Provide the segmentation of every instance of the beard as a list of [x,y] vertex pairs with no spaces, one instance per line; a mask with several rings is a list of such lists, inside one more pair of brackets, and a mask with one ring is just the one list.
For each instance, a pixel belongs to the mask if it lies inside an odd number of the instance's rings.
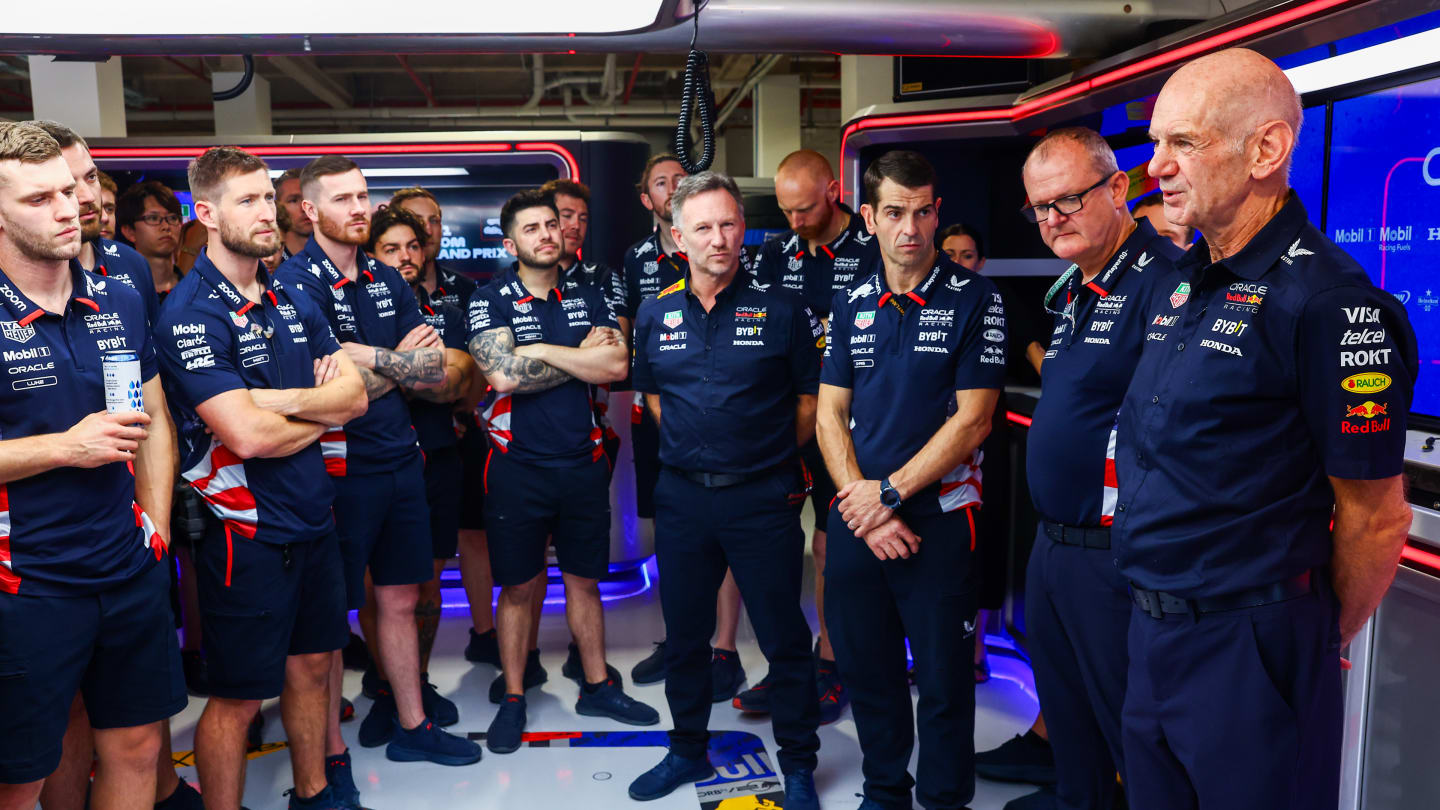
[[561,257],[558,250],[554,257],[548,261],[540,259],[537,253],[529,251],[516,245],[517,258],[521,264],[539,270],[548,270],[557,266]]
[[348,232],[348,226],[355,220],[336,221],[327,217],[322,213],[319,220],[319,229],[322,234],[331,239],[342,244],[357,246],[363,246],[369,240],[369,224],[367,220],[364,232],[354,235]]
[[308,237],[313,234],[314,226],[313,222],[307,217],[303,216],[303,211],[302,216],[298,219],[291,218],[290,230],[297,234]]
[[422,266],[418,266],[407,261],[404,261],[396,268],[406,282],[413,285],[418,284],[424,281],[424,272]]
[[[93,241],[101,236],[102,220],[97,203],[91,203],[80,207],[81,223],[81,242],[88,242]],[[91,212],[96,215],[89,224],[85,223],[83,216]]]
[[229,250],[239,255],[255,259],[264,259],[276,253],[278,236],[274,229],[268,236],[253,236],[240,228],[230,224],[223,218],[219,219],[219,232],[222,245]]
[[60,240],[52,233],[27,229],[14,222],[5,222],[4,232],[15,245],[21,254],[32,261],[66,261],[78,257],[81,247],[81,236],[78,232],[67,240]]
[[664,203],[655,209],[656,216],[663,222],[669,224],[673,224],[673,209],[671,199],[667,198]]

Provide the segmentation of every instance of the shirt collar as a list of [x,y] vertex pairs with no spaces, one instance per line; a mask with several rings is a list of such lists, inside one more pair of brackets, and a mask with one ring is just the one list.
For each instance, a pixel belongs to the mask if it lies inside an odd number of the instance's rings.
[[[318,261],[326,272],[332,286],[338,289],[353,282],[337,269],[339,268],[319,244],[312,233],[303,251],[312,262]],[[356,261],[359,271],[357,279],[369,282],[374,280],[373,272],[375,263],[372,257],[356,246]]]
[[876,276],[878,280],[879,297],[877,305],[884,306],[891,297],[902,297],[924,306],[931,297],[931,290],[938,279],[947,269],[952,271],[958,267],[941,251],[937,251],[935,263],[928,275],[912,290],[896,296],[888,289],[888,284],[882,258],[876,258]]
[[[1149,221],[1143,218],[1135,221],[1136,225],[1133,231],[1124,241],[1103,269],[1089,282],[1082,285],[1102,298],[1106,297],[1118,287],[1121,279],[1128,270],[1140,257],[1145,246],[1159,236]],[[1071,282],[1072,290],[1080,284],[1080,275],[1077,271],[1073,276]]]
[[[31,300],[12,282],[4,271],[0,268],[0,307],[4,308],[19,326],[27,326],[45,314],[62,315],[46,311]],[[67,269],[71,276],[72,288],[66,307],[67,312],[77,303],[97,312],[101,310],[99,305],[92,297],[92,284],[87,273],[73,261],[68,264]]]
[[[202,248],[191,270],[215,290],[236,315],[243,315],[256,306],[256,302],[246,299],[209,259],[207,249]],[[268,274],[262,262],[256,259],[257,269],[257,280],[263,291],[263,296],[273,306],[278,305],[278,299],[273,289],[275,284]]]
[[[518,262],[512,262],[502,273],[499,279],[502,288],[507,285],[514,285],[517,303],[535,300],[533,296],[518,276]],[[552,288],[553,300],[563,301],[563,294],[560,288],[564,286],[567,279],[566,274],[562,271],[557,277],[557,287]]]
[[[730,283],[716,295],[717,304],[730,301],[743,289],[751,285],[753,278],[751,274],[742,267],[740,267]],[[684,293],[690,300],[699,300],[694,291],[694,286],[692,282],[692,272],[687,269],[684,279]]]
[[1202,235],[1176,265],[1186,276],[1192,278],[1212,266],[1222,266],[1236,276],[1253,281],[1261,278],[1278,263],[1280,257],[1294,246],[1300,232],[1308,222],[1308,215],[1297,194],[1292,190],[1282,208],[1236,254],[1211,264],[1208,243]]

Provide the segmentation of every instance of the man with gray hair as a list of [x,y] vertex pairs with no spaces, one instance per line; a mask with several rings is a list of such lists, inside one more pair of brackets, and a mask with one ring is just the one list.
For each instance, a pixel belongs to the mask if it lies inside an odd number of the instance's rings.
[[758,283],[740,265],[745,227],[741,194],[731,178],[711,171],[683,178],[673,196],[671,233],[690,265],[685,276],[639,306],[635,322],[633,381],[659,428],[661,472],[656,489],[656,546],[662,609],[666,625],[666,695],[675,724],[666,758],[631,784],[630,797],[643,801],[661,798],[683,784],[708,778],[713,772],[706,755],[712,686],[710,638],[716,623],[716,596],[729,567],[752,617],[759,645],[770,665],[772,719],[785,791],[759,797],[780,800],[788,810],[818,809],[812,774],[817,762],[819,709],[815,697],[816,670],[810,647],[811,632],[800,606],[804,545],[799,513],[811,485],[797,450],[813,436],[823,326],[798,295],[779,286]]
[[1232,49],[1202,57],[1176,71],[1158,95],[1149,132],[1157,147],[1148,172],[1159,180],[1167,220],[1204,233],[1176,267],[1183,279],[1149,302],[1144,348],[1120,410],[1115,458],[1119,489],[1113,532],[1120,574],[1130,582],[1135,605],[1128,632],[1129,671],[1122,719],[1126,788],[1134,808],[1337,808],[1342,738],[1341,650],[1366,623],[1391,583],[1412,520],[1402,478],[1406,418],[1417,370],[1416,342],[1404,308],[1395,297],[1375,287],[1358,264],[1314,227],[1286,178],[1301,119],[1299,100],[1284,73],[1270,60],[1250,50]]

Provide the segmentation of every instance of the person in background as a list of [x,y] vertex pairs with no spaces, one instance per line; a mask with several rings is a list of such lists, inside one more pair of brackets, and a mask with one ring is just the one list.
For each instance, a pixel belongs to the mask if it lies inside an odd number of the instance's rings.
[[1169,239],[1182,250],[1188,250],[1195,238],[1195,228],[1174,224],[1167,220],[1164,213],[1163,194],[1155,193],[1141,198],[1135,204],[1131,211],[1136,220],[1143,218],[1147,220],[1156,232]]
[[98,175],[102,190],[101,195],[100,216],[100,236],[105,239],[114,241],[115,237],[115,213],[118,188],[112,177],[103,171],[99,171]]
[[179,231],[182,221],[182,210],[179,200],[170,189],[157,181],[151,180],[130,187],[117,199],[116,216],[118,231],[150,265],[153,288],[168,290],[182,277],[173,259],[179,246]]
[[303,196],[300,186],[300,167],[285,170],[276,180],[277,206],[277,221],[283,229],[283,239],[282,250],[286,260],[303,249],[313,233],[313,224],[305,215],[302,204]]
[[[189,272],[200,252],[206,245],[206,228],[196,219],[191,219],[181,227],[178,245],[174,258],[174,262],[177,269],[182,276]],[[168,288],[162,290],[157,287],[157,293],[168,292]]]

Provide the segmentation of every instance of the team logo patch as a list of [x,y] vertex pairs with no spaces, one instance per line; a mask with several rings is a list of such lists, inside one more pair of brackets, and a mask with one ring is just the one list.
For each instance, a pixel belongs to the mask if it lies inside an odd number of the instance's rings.
[[14,321],[5,321],[0,323],[0,330],[5,338],[11,341],[22,343],[28,342],[36,335],[34,325],[28,325],[22,326]]
[[870,328],[873,324],[875,319],[875,311],[857,312],[853,323],[855,327],[862,330]]
[[799,254],[790,257],[787,263],[788,271],[797,272],[803,269],[803,260]]
[[532,310],[532,305],[529,301],[524,302],[516,301],[513,304],[515,310],[520,313],[528,313]]
[[1361,404],[1348,408],[1345,414],[1346,417],[1354,416],[1358,416],[1368,420],[1383,415],[1387,415],[1387,411],[1388,403],[1377,403],[1367,400]]
[[651,260],[644,263],[643,268],[643,272],[647,275],[652,275],[658,272],[658,261]]
[[682,311],[676,310],[676,311],[665,312],[662,322],[668,329],[673,329],[679,326],[683,323],[683,315]]
[[245,329],[249,319],[245,316],[235,312],[228,312],[229,316],[233,324],[238,328]]
[[1352,375],[1341,381],[1342,389],[1350,393],[1377,393],[1387,389],[1392,381],[1390,376],[1379,372],[1368,372]]
[[1172,308],[1179,308],[1187,301],[1191,291],[1190,284],[1182,282],[1170,296],[1169,300],[1171,304]]

